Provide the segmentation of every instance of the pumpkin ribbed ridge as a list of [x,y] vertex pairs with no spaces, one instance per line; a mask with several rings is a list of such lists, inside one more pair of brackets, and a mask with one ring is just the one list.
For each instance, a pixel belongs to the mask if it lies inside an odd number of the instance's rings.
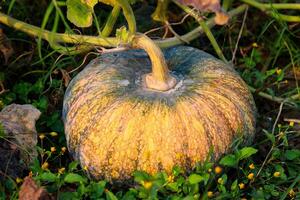
[[256,108],[252,97],[245,83],[233,69],[208,54],[194,48],[181,46],[165,50],[164,54],[171,72],[178,80],[178,85],[172,90],[165,92],[159,92],[146,89],[142,86],[140,76],[151,71],[151,64],[147,56],[143,51],[133,50],[123,52],[107,54],[93,61],[71,81],[65,94],[63,114],[66,136],[69,148],[75,159],[80,160],[82,166],[86,166],[90,174],[97,179],[105,178],[112,181],[123,181],[129,179],[135,170],[142,170],[152,173],[162,170],[170,171],[174,165],[178,165],[189,171],[196,163],[206,159],[211,147],[214,149],[214,158],[216,159],[229,150],[229,146],[235,138],[243,136],[248,143],[252,140],[255,130],[255,118]]

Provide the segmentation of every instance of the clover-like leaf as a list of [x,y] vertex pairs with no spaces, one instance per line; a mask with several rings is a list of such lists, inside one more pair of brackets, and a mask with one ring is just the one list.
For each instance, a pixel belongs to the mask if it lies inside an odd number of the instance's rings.
[[96,3],[98,3],[93,0],[85,0],[85,2],[84,2],[80,0],[67,0],[66,5],[67,3],[67,17],[72,23],[78,27],[88,27],[92,25],[93,15],[92,16],[93,8],[93,7]]

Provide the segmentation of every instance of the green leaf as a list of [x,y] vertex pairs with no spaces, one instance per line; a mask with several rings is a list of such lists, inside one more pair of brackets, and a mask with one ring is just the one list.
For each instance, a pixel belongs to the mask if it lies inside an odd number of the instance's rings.
[[140,183],[143,181],[149,180],[150,179],[150,175],[145,172],[141,171],[136,171],[133,173],[134,179],[134,181]]
[[274,74],[275,74],[276,70],[277,69],[272,69],[267,71],[266,72],[266,78]]
[[257,153],[258,150],[252,147],[244,147],[244,148],[240,150],[237,152],[238,158],[238,160],[241,160],[247,158],[256,153]]
[[138,191],[136,189],[130,188],[129,191],[128,190],[122,198],[122,200],[136,200],[137,198],[136,197],[138,193]]
[[195,198],[191,195],[189,195],[184,198],[182,199],[185,200],[195,200]]
[[126,27],[124,26],[116,30],[116,36],[120,44],[121,43],[127,43],[131,40],[133,36],[128,32]]
[[38,94],[42,93],[44,89],[44,85],[43,80],[41,77],[40,79],[38,79],[32,87],[32,92],[36,94]]
[[[93,7],[89,6],[89,4],[84,3],[80,0],[67,0],[66,5],[67,3],[67,17],[72,23],[78,27],[88,27],[92,25],[92,21],[93,17],[92,15],[93,11]],[[91,2],[90,5],[93,5],[93,2]]]
[[72,173],[70,173],[66,175],[64,179],[65,182],[68,183],[82,183],[80,182],[85,183],[87,182],[87,179],[78,174]]
[[21,82],[19,83],[14,85],[13,90],[14,93],[18,94],[18,97],[26,103],[28,103],[28,94],[31,92],[32,88],[32,84],[27,82]]
[[[30,167],[31,171],[34,173],[42,173],[43,170],[41,169],[41,165],[38,159],[36,157]],[[39,148],[36,149],[39,150]]]
[[76,200],[80,199],[78,197],[78,193],[76,192],[59,192],[58,195],[58,200],[67,200],[65,199],[72,200]]
[[14,92],[10,92],[10,91],[6,93],[5,93],[2,98],[3,103],[6,105],[10,104],[14,101],[17,99],[15,98],[17,98],[15,93]]
[[232,184],[231,187],[232,192],[233,191],[237,189],[238,182],[237,178]]
[[226,166],[233,167],[237,165],[238,160],[235,155],[231,154],[230,154],[228,155],[227,155],[220,160],[220,164],[224,166]]
[[83,2],[92,8],[98,3],[98,0],[82,0]]
[[39,109],[40,110],[44,112],[44,110],[45,112],[48,106],[48,100],[46,96],[42,96],[38,101],[36,100],[33,101],[32,105]]
[[289,160],[294,160],[300,157],[300,150],[294,149],[290,150],[287,150],[284,155],[285,155],[285,157]]
[[248,57],[246,57],[242,60],[244,61],[247,68],[254,68],[256,65],[255,61],[252,61],[254,60]]
[[91,183],[91,194],[90,198],[95,199],[97,199],[101,197],[104,191],[106,183],[105,181],[100,181],[96,183],[94,182],[95,183]]
[[108,191],[106,193],[106,199],[109,200],[118,200],[118,199],[112,192]]
[[265,130],[262,131],[266,134],[266,135],[268,139],[273,143],[271,144],[274,144],[276,139],[275,138],[274,134],[270,133]]
[[54,174],[50,172],[44,172],[46,173],[42,173],[40,177],[38,178],[43,181],[54,182],[57,180],[57,176]]
[[195,174],[191,174],[193,175],[190,175],[188,179],[190,184],[196,184],[204,180],[204,179],[201,175]]
[[174,166],[172,170],[172,174],[176,177],[182,173],[183,173],[182,169],[178,166]]
[[178,190],[178,188],[179,186],[177,182],[175,182],[167,184],[167,189],[172,190],[170,191],[177,192]]

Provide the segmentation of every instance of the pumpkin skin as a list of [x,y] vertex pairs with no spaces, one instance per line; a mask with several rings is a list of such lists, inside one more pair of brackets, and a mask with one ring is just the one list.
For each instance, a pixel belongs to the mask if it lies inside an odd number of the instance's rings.
[[227,152],[232,141],[238,137],[243,137],[246,144],[252,141],[255,131],[255,122],[256,108],[252,96],[244,82],[232,68],[207,53],[191,47],[180,46],[164,50],[164,55],[171,73],[178,81],[177,85],[169,91],[163,92],[148,89],[141,83],[141,77],[145,74],[151,72],[151,63],[146,53],[141,50],[130,50],[123,52],[105,54],[93,61],[71,81],[65,94],[63,109],[63,116],[65,127],[65,132],[69,150],[75,159],[80,161],[81,165],[87,168],[88,173],[95,179],[106,179],[113,182],[123,182],[131,178],[132,173],[136,170],[142,170],[152,174],[162,170],[170,173],[173,166],[177,165],[188,171],[192,169],[197,162],[204,161],[213,147],[213,156],[216,160],[223,154]]

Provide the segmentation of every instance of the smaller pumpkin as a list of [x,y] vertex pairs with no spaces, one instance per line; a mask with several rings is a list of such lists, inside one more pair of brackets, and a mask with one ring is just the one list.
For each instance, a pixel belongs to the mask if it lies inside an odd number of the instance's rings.
[[136,170],[143,170],[152,174],[164,169],[168,174],[176,164],[187,171],[192,169],[196,163],[205,160],[211,148],[216,159],[229,150],[230,143],[237,137],[244,136],[246,142],[252,141],[255,130],[255,105],[252,97],[245,83],[232,68],[208,54],[195,48],[182,46],[165,49],[163,55],[158,47],[149,39],[144,36],[135,36],[133,46],[137,48],[142,48],[146,51],[138,50],[130,50],[122,52],[105,54],[94,60],[72,80],[67,89],[64,100],[63,117],[65,125],[65,131],[69,149],[75,159],[80,161],[81,165],[87,167],[89,173],[96,179],[104,179],[122,183],[131,178],[132,173]]

